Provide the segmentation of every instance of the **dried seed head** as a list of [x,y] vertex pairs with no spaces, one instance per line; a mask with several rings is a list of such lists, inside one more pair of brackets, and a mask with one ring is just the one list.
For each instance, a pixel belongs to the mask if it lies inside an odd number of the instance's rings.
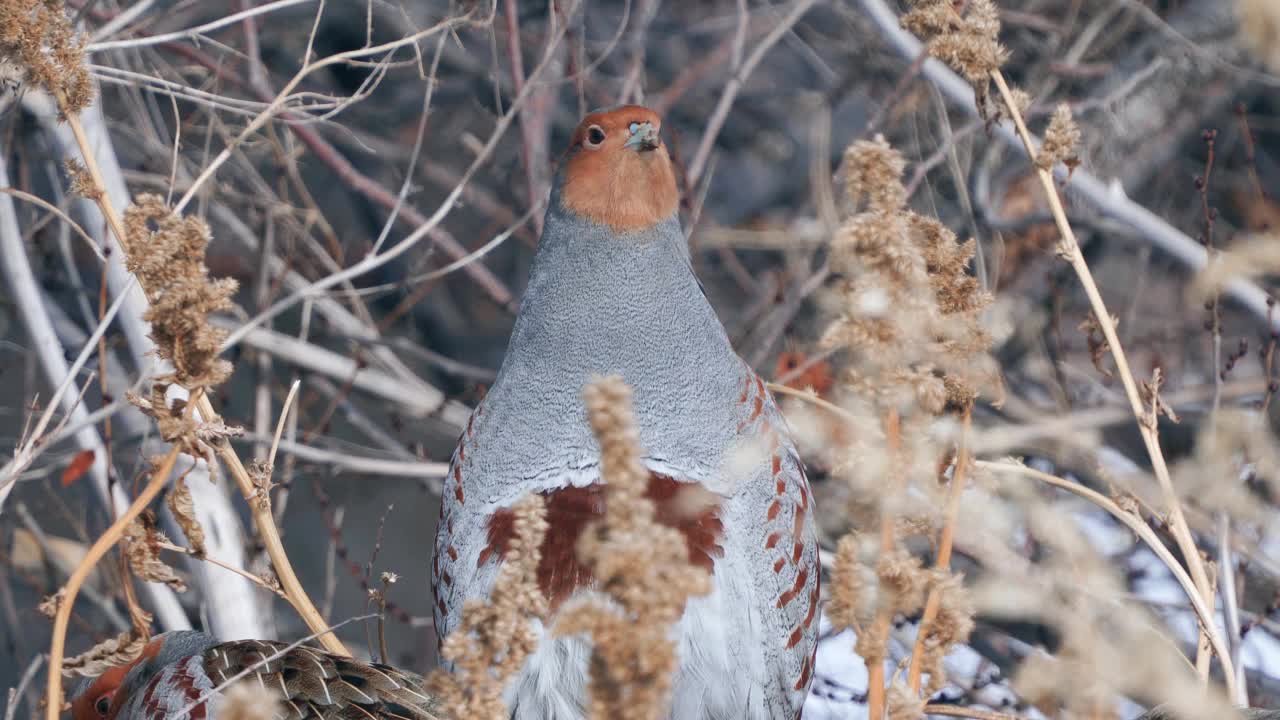
[[191,390],[211,388],[225,381],[232,369],[230,363],[217,357],[226,332],[207,323],[209,314],[232,308],[231,298],[238,285],[233,279],[210,279],[204,259],[211,235],[207,224],[198,218],[184,217],[170,211],[158,195],[143,194],[125,212],[127,267],[138,277],[151,305],[144,317],[152,326],[152,337],[159,355],[174,365],[176,382]]
[[[708,572],[690,562],[682,534],[656,521],[653,502],[644,496],[650,474],[640,461],[641,451],[632,411],[631,390],[618,376],[596,379],[584,389],[588,417],[601,451],[601,474],[605,484],[605,517],[589,526],[578,540],[578,554],[608,598],[586,597],[562,607],[554,629],[557,634],[589,633],[593,644],[589,686],[591,716],[636,720],[654,720],[667,716],[672,679],[679,659],[671,631],[691,597],[711,591]],[[689,500],[703,507],[712,499],[700,495]]]
[[164,583],[178,591],[185,591],[186,585],[173,569],[159,558],[160,549],[158,543],[168,541],[157,528],[153,513],[149,510],[140,515],[124,529],[125,554],[134,573],[138,578],[147,581]]
[[540,495],[528,495],[513,506],[513,536],[487,601],[469,600],[464,607],[461,625],[444,640],[442,656],[454,664],[453,674],[439,668],[430,677],[428,683],[448,717],[501,719],[510,716],[502,697],[508,682],[523,665],[528,655],[536,649],[538,638],[535,622],[540,625],[547,615],[547,602],[537,584],[537,570],[541,557],[541,548],[547,529],[545,502]]
[[1072,168],[1080,163],[1075,153],[1081,137],[1080,131],[1074,120],[1070,108],[1063,102],[1056,109],[1045,134],[1044,141],[1035,159],[1036,166],[1048,171],[1056,164],[1060,162]]
[[50,0],[0,0],[0,64],[18,66],[23,84],[36,86],[50,93],[56,100],[62,117],[77,113],[93,101],[93,85],[84,61],[85,36],[75,33],[63,3]]
[[998,40],[1000,27],[998,10],[991,0],[972,0],[966,15],[962,16],[957,12],[951,0],[913,0],[915,6],[900,19],[902,26],[924,39],[930,55],[944,62],[967,79],[973,86],[977,97],[979,110],[989,118],[989,85],[991,74],[999,70],[1008,57],[1008,53]]

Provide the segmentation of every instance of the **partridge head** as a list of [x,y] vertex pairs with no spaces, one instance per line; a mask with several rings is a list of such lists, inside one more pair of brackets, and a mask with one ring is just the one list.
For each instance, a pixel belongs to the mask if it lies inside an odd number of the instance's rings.
[[[760,377],[737,355],[695,275],[678,215],[679,195],[659,116],[642,106],[623,106],[589,114],[575,130],[554,182],[542,235],[501,370],[458,441],[444,486],[432,570],[437,635],[442,638],[459,626],[465,602],[486,598],[512,536],[512,505],[531,492],[545,497],[549,528],[542,546],[537,581],[554,612],[572,598],[597,592],[595,580],[576,555],[577,539],[604,508],[598,449],[580,395],[593,376],[617,374],[632,388],[638,433],[656,518],[684,535],[690,561],[711,573],[713,591],[690,601],[675,628],[679,656],[669,717],[695,720],[796,718],[811,680],[818,599],[817,551],[808,484],[780,413]],[[575,720],[586,716],[590,639],[546,634],[505,694],[514,718]],[[695,486],[718,501],[692,516],[679,500],[682,489]]]

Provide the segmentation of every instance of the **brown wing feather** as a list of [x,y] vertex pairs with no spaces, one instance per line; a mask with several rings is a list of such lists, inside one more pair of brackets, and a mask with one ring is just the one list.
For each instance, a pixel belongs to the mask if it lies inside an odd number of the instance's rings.
[[251,676],[255,676],[268,688],[279,690],[288,720],[437,720],[441,717],[436,701],[426,692],[421,677],[378,663],[366,663],[336,656],[305,646],[296,647],[274,657],[288,646],[284,643],[246,640],[219,644],[206,651],[204,656],[206,671],[216,683],[252,667]]

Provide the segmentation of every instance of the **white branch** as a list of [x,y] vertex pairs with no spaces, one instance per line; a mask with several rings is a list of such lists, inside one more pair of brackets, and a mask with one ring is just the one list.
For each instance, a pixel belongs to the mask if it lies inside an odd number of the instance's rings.
[[[1195,271],[1203,270],[1207,260],[1206,251],[1201,245],[1148,210],[1128,198],[1118,184],[1111,185],[1078,167],[1070,176],[1067,192],[1084,199],[1102,215],[1127,225],[1152,244]],[[889,43],[905,58],[915,60],[924,48],[920,40],[900,26],[898,14],[887,6],[883,0],[859,0],[862,7]],[[923,73],[949,101],[976,117],[977,108],[971,86],[942,63],[930,57],[924,62]],[[1227,294],[1262,319],[1268,318],[1267,293],[1257,285],[1245,280],[1235,279],[1226,284]],[[1003,121],[995,125],[996,135],[1008,145],[1021,149],[1021,143],[1009,121]],[[1055,174],[1060,183],[1068,181],[1067,171],[1060,167]],[[1273,320],[1275,329],[1280,329],[1280,317]]]
[[[446,401],[439,390],[430,386],[418,387],[406,384],[400,379],[369,367],[359,367],[356,361],[325,348],[302,341],[292,336],[254,326],[243,334],[242,342],[257,350],[268,352],[281,359],[302,368],[325,375],[341,383],[350,381],[353,387],[399,405],[415,417],[423,417],[438,412],[442,420],[452,427],[462,427],[471,413],[468,407],[454,401]],[[215,318],[215,323],[228,327],[235,327],[234,323]]]
[[[136,368],[148,367],[155,346],[149,337],[150,327],[142,318],[149,305],[140,288],[131,285],[132,276],[123,265],[125,255],[116,237],[105,230],[106,223],[96,203],[80,197],[76,209],[84,215],[84,225],[109,249],[107,270],[108,286],[113,296],[128,292],[118,320],[123,330]],[[265,620],[267,607],[253,583],[228,572],[214,577],[198,570],[195,575],[206,598],[218,598],[218,602],[209,604],[210,623],[222,631],[222,637],[270,637],[270,628]],[[201,503],[194,505],[196,518],[202,526],[223,529],[217,533],[209,533],[207,545],[210,555],[242,569],[245,556],[243,528],[228,493],[221,491],[203,494]],[[81,120],[113,205],[122,210],[132,203],[102,114],[100,96],[81,113]],[[62,157],[79,159],[80,152],[68,127],[56,120],[56,112],[48,98],[36,93],[28,93],[23,101],[54,134]],[[127,499],[120,507],[128,507]]]
[[[69,374],[69,368],[44,305],[26,254],[12,197],[0,193],[0,267],[10,294],[19,313],[48,385],[52,388],[60,387]],[[74,435],[80,449],[94,451],[94,459],[88,474],[104,506],[110,508],[114,516],[129,506],[129,499],[118,485],[112,487],[108,482],[105,447],[93,426],[86,426]],[[164,584],[145,583],[143,587],[149,596],[157,619],[166,630],[189,629],[190,624],[174,593]],[[88,411],[74,396],[64,396],[64,410],[73,421],[84,420]],[[4,159],[0,155],[0,186],[10,185]],[[11,484],[0,488],[0,508],[12,488]]]

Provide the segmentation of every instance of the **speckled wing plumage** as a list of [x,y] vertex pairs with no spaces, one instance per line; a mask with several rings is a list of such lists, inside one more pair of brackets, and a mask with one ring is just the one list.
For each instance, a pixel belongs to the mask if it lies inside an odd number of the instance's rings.
[[[432,568],[436,626],[441,638],[459,626],[465,601],[487,596],[501,559],[510,506],[532,491],[547,497],[550,526],[538,577],[554,606],[564,596],[593,591],[590,573],[575,564],[573,549],[585,518],[598,510],[598,449],[587,422],[580,392],[593,375],[618,374],[633,388],[635,415],[658,519],[684,532],[692,560],[713,571],[713,592],[690,602],[677,628],[681,664],[674,681],[671,717],[686,720],[768,720],[797,717],[810,682],[817,627],[818,564],[808,484],[779,412],[760,378],[737,356],[691,269],[684,236],[675,215],[653,227],[623,233],[562,208],[557,183],[508,351],[496,380],[459,439],[446,477]],[[583,717],[589,645],[581,638],[545,637],[507,694],[515,718],[570,720]],[[715,511],[692,522],[673,517],[663,502],[683,483],[696,483],[721,499]]]
[[242,672],[248,671],[239,682],[255,682],[280,695],[280,720],[436,720],[435,704],[423,687],[421,678],[382,664],[362,662],[332,655],[303,645],[289,649],[285,643],[249,640],[218,643],[159,667],[139,667],[132,671],[144,683],[122,696],[118,713],[113,720],[172,720],[189,707],[192,720],[215,717],[222,698],[215,690]]
[[740,397],[745,433],[765,444],[767,460],[735,500],[744,507],[744,526],[755,532],[744,538],[743,552],[750,560],[758,598],[766,602],[759,615],[766,631],[762,634],[773,642],[766,647],[766,653],[777,653],[770,662],[785,703],[779,702],[774,717],[798,716],[813,677],[818,626],[820,570],[810,489],[800,456],[792,443],[781,413],[761,378],[748,368]]

